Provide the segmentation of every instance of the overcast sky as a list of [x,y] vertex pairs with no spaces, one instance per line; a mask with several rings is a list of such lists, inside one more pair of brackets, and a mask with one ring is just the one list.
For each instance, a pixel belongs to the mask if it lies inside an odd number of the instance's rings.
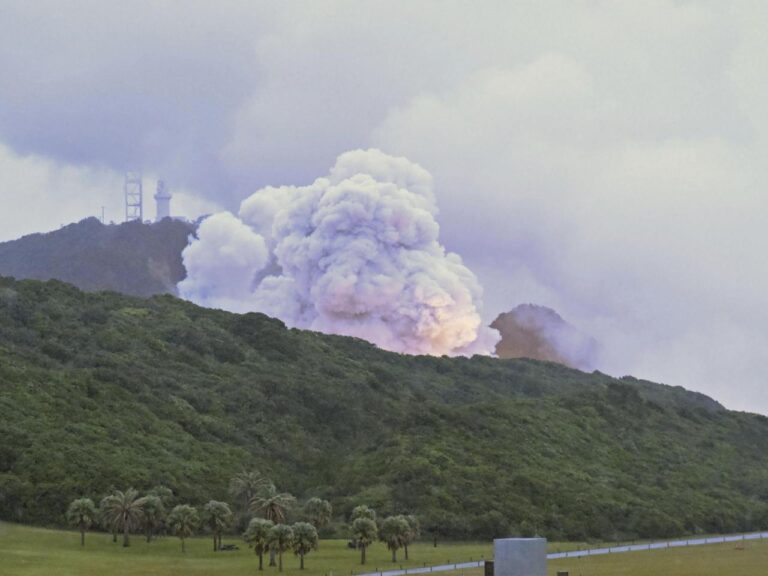
[[148,188],[162,175],[176,193],[175,209],[190,216],[223,208],[235,210],[243,198],[265,184],[306,184],[327,172],[342,151],[372,146],[419,163],[434,176],[442,243],[462,256],[484,286],[486,320],[525,301],[548,305],[602,343],[601,369],[615,375],[632,374],[705,392],[732,408],[768,413],[768,192],[768,5],[763,2],[305,2],[90,2],[0,1],[0,241],[107,211],[107,219],[120,220],[122,173],[130,168],[144,171]]

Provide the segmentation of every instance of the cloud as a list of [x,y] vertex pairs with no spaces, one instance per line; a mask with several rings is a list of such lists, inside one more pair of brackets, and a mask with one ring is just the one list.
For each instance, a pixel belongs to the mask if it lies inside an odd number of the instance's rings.
[[108,170],[62,164],[36,155],[19,155],[0,143],[0,196],[3,205],[0,214],[0,241],[10,240],[29,233],[49,231],[89,216],[99,217],[103,205],[108,219],[117,218],[122,212],[122,177]]
[[[768,311],[760,302],[768,289],[768,271],[762,254],[768,235],[761,216],[768,212],[768,199],[763,192],[765,175],[755,157],[765,135],[757,121],[744,133],[705,118],[706,107],[685,108],[684,103],[666,100],[674,113],[659,108],[653,98],[628,113],[618,108],[616,94],[600,86],[599,70],[567,54],[547,53],[521,67],[484,69],[448,91],[422,95],[393,111],[374,133],[373,143],[385,150],[399,150],[432,169],[441,192],[442,222],[447,241],[458,247],[484,283],[490,310],[502,310],[524,300],[554,307],[602,344],[598,367],[617,375],[628,373],[706,391],[731,406],[747,409],[768,405],[768,393],[759,366],[768,361],[766,330]],[[738,100],[726,111],[720,110],[711,94],[701,94],[717,114],[746,122]],[[719,70],[723,82],[733,78],[730,66]]]
[[182,254],[189,276],[178,285],[180,295],[197,303],[238,311],[255,310],[279,317],[291,326],[364,338],[388,350],[418,354],[447,354],[490,353],[499,335],[483,326],[479,310],[482,291],[474,276],[456,254],[446,252],[439,242],[431,174],[404,158],[388,156],[377,150],[356,150],[341,155],[327,177],[303,187],[262,188],[243,202],[238,218],[226,213],[214,215],[202,223],[197,239]]
[[[324,172],[341,151],[372,146],[419,163],[433,175],[440,212],[440,242],[463,257],[485,288],[485,320],[528,300],[553,307],[576,326],[602,340],[604,370],[658,379],[707,392],[730,406],[768,411],[768,396],[763,382],[766,270],[759,247],[767,242],[761,220],[766,211],[768,116],[765,111],[768,7],[762,2],[717,3],[665,1],[594,3],[563,1],[540,3],[482,2],[469,11],[463,3],[437,2],[187,2],[182,14],[174,5],[140,1],[126,3],[43,1],[3,3],[0,9],[0,73],[9,81],[0,83],[0,140],[14,156],[92,172],[138,169],[165,177],[172,187],[236,211],[241,198],[270,184],[304,184]],[[75,210],[66,185],[50,185],[49,203]],[[94,213],[102,203],[86,182],[80,212]],[[5,226],[35,230],[32,214]],[[38,221],[56,227],[59,216],[53,212]]]
[[[101,217],[103,207],[106,222],[120,222],[124,220],[123,174],[104,168],[95,168],[85,165],[72,165],[36,155],[20,155],[0,143],[0,196],[2,203],[0,214],[0,241],[11,240],[27,234],[50,231],[87,217]],[[171,214],[193,220],[202,215],[220,211],[221,207],[215,202],[200,197],[186,190],[177,190],[171,187],[173,198],[171,204]],[[146,220],[155,220],[155,204],[152,198],[157,177],[153,175],[144,175],[144,216]]]

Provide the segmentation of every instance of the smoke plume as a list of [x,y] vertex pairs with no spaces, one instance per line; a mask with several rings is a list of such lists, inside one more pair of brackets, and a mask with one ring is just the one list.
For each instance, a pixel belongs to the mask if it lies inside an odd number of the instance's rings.
[[477,280],[458,255],[446,251],[438,241],[439,229],[431,174],[414,163],[373,149],[352,151],[341,155],[327,177],[320,178],[307,187],[264,187],[242,202],[238,216],[223,212],[206,219],[182,256],[189,276],[178,285],[180,296],[202,305],[236,311],[259,311],[282,319],[290,326],[363,338],[387,350],[416,354],[453,354],[492,353],[499,335],[482,324],[480,313],[482,290]]
[[566,321],[556,312],[550,308],[531,304],[524,304],[516,307],[510,312],[500,314],[490,326],[501,333],[501,339],[496,346],[496,352],[499,358],[530,358],[560,363],[581,370],[590,371],[596,368],[599,347],[595,339],[582,333]]

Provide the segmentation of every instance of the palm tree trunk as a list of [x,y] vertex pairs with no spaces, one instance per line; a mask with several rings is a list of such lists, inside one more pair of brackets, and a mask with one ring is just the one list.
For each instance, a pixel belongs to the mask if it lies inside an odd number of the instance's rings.
[[364,565],[365,565],[366,561],[366,546],[361,544],[360,546],[361,550],[361,564]]
[[283,572],[283,554],[281,549],[278,554],[279,558],[279,572]]
[[392,562],[395,563],[397,562],[396,555],[396,549],[393,549],[392,552]]
[[304,570],[304,552],[300,553],[300,569],[303,570]]
[[81,523],[81,546],[84,546],[85,530],[84,526]]
[[126,519],[124,519],[123,534],[123,547],[129,547],[130,544],[129,537],[128,523]]
[[221,531],[218,536],[218,550],[221,550],[222,548],[222,536]]
[[406,561],[409,560],[408,547],[408,545],[406,544],[404,544],[404,549],[405,559]]
[[181,541],[181,545],[182,553],[185,553],[185,540],[182,536]]
[[216,552],[217,550],[217,535],[214,531],[213,536],[213,551]]
[[151,542],[151,537],[152,533],[151,531],[151,527],[148,526],[146,530],[146,542],[149,543]]
[[117,543],[117,529],[115,528],[112,529],[113,543]]
[[259,570],[262,571],[263,571],[263,552],[259,553]]
[[269,566],[276,566],[276,554],[274,549],[270,547],[270,555]]

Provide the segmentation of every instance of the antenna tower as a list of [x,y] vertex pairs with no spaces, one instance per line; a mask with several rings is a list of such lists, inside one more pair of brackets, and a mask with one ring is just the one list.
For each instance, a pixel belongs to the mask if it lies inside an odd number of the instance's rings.
[[125,198],[125,221],[138,220],[143,222],[143,200],[142,177],[140,173],[136,172],[128,172],[125,176],[124,190]]

